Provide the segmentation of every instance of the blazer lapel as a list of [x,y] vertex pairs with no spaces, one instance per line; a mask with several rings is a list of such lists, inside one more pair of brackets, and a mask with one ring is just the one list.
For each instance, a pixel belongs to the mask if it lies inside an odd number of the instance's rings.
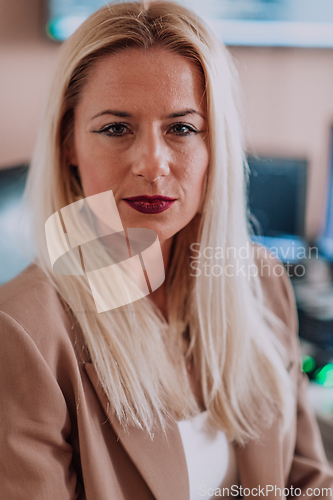
[[[251,440],[245,447],[235,446],[236,452],[240,483],[243,488],[257,488],[251,496],[263,496],[263,491],[266,498],[276,499],[280,498],[284,499],[283,491],[284,487],[282,440],[279,430],[277,419],[272,426],[264,431],[260,440]],[[259,486],[261,489],[259,494]]]
[[[174,420],[170,420],[170,424],[165,434],[160,430],[155,431],[153,440],[150,439],[146,432],[131,426],[125,431],[111,410],[107,397],[100,383],[93,364],[86,362],[85,366],[86,372],[98,396],[100,402],[109,421],[126,451],[148,486],[156,500],[189,500],[189,482],[186,461],[183,447],[177,424]],[[263,496],[263,490],[266,497],[276,500],[285,498],[283,494],[284,483],[282,441],[277,420],[271,427],[264,430],[260,440],[252,440],[243,447],[235,446],[240,484],[243,488],[257,488],[258,496]],[[272,490],[266,489],[267,484]]]
[[121,425],[111,409],[106,395],[100,383],[94,367],[92,363],[85,363],[85,370],[98,396],[100,402],[104,410],[109,421],[126,451],[148,486],[156,500],[189,500],[189,482],[186,461],[183,446],[177,424],[174,420],[170,420],[170,424],[165,434],[159,429],[155,431],[153,440],[143,431],[132,426],[125,430]]

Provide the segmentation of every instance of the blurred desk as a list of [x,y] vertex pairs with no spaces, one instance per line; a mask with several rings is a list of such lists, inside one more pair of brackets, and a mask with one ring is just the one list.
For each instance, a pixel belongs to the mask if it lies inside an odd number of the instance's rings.
[[299,323],[299,332],[300,338],[305,340],[313,345],[316,351],[316,355],[320,357],[323,364],[327,363],[333,356],[333,290],[332,269],[330,263],[317,257],[304,260],[300,265],[304,269],[304,273],[301,278],[293,277],[292,282],[294,288],[298,311]]
[[333,388],[329,388],[321,386],[314,382],[310,382],[309,391],[309,399],[315,411],[322,436],[325,449],[328,460],[333,464]]
[[315,411],[328,460],[333,466],[333,285],[331,264],[317,257],[303,262],[305,270],[304,276],[292,279],[298,308],[299,326],[299,334],[301,342],[301,348],[303,356],[312,362],[306,367],[303,360],[303,368],[307,373],[310,379],[309,394],[310,401]]

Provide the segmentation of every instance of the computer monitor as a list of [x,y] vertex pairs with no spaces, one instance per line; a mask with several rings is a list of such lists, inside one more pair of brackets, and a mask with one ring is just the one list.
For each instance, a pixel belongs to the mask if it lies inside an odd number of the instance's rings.
[[330,150],[329,165],[327,183],[327,192],[325,208],[324,208],[322,225],[323,229],[316,242],[321,256],[330,261],[333,261],[333,126],[331,130]]
[[17,167],[0,170],[0,285],[11,279],[29,264],[29,258],[24,253],[20,238],[22,235],[22,230],[29,230],[28,226],[29,222],[27,219],[25,227],[21,226],[22,221],[20,208],[20,204],[25,186],[28,168],[25,164]]
[[255,220],[252,223],[255,234],[261,237],[260,241],[272,249],[283,262],[295,263],[303,257],[306,252],[307,245],[305,241],[305,219],[307,176],[307,162],[303,159],[293,159],[258,157],[248,157],[248,163],[250,168],[249,189],[249,209]]

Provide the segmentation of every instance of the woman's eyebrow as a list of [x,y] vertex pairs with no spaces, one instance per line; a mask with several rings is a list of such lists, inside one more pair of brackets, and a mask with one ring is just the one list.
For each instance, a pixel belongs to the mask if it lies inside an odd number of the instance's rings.
[[170,119],[174,118],[183,117],[190,114],[196,114],[200,116],[204,119],[206,119],[206,118],[203,114],[198,111],[194,109],[190,108],[191,109],[187,109],[174,113],[173,113],[167,116],[166,118]]
[[133,116],[129,113],[124,111],[115,110],[111,110],[107,109],[109,110],[105,110],[93,116],[91,119],[92,120],[100,116],[107,115],[111,115],[124,118],[127,118]]

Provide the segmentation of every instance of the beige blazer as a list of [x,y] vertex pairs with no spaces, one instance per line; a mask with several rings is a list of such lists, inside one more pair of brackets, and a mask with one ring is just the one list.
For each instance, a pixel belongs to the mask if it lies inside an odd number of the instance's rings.
[[[126,433],[115,419],[76,327],[65,310],[56,292],[36,266],[31,266],[15,279],[0,288],[0,496],[1,500],[189,500],[188,474],[182,442],[176,423],[172,420],[166,436],[156,430],[153,442],[143,431],[131,428]],[[326,460],[315,419],[306,399],[307,380],[299,369],[299,355],[296,335],[297,321],[292,289],[288,277],[262,277],[263,287],[273,309],[286,324],[290,333],[284,340],[290,355],[289,376],[298,381],[298,405],[293,422],[285,435],[281,438],[276,424],[264,432],[262,440],[249,442],[243,449],[235,447],[242,488],[287,487],[301,488],[301,497],[333,498],[329,491],[316,490],[314,497],[308,488],[333,488],[333,476]],[[276,499],[281,497],[279,490],[271,491],[261,490],[246,491],[246,497],[265,496]]]

